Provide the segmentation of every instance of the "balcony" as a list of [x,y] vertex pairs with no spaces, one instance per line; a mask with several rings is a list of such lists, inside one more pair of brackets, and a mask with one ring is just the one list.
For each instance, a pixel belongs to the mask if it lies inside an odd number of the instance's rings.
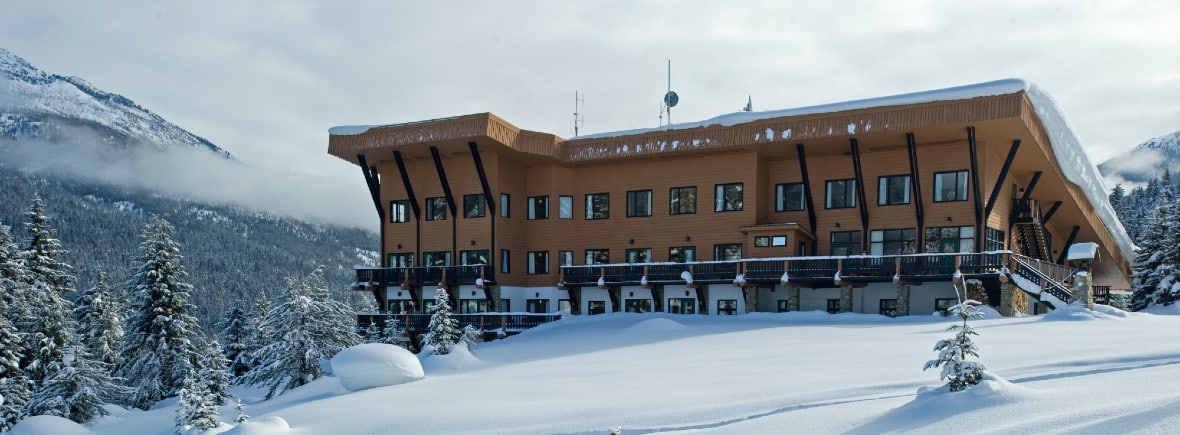
[[485,265],[463,265],[461,266],[441,266],[381,268],[361,267],[355,268],[356,280],[352,286],[352,290],[373,290],[377,288],[392,286],[418,286],[437,285],[441,283],[451,286],[458,285],[475,285],[480,278],[485,282],[494,282],[494,277],[490,268]]
[[1030,198],[1025,199],[1012,199],[1011,223],[1016,224],[1034,224],[1038,225],[1042,224],[1042,218],[1039,203],[1036,199]]
[[[469,314],[455,314],[451,316],[458,321],[460,328],[471,326],[492,338],[498,334],[509,335],[514,335],[524,330],[562,319],[563,313],[521,313],[517,312],[509,313],[488,312]],[[409,336],[426,333],[432,314],[357,313],[357,326],[359,331],[366,331],[371,325],[375,325],[379,330],[384,328],[391,320],[397,320],[399,329]]]

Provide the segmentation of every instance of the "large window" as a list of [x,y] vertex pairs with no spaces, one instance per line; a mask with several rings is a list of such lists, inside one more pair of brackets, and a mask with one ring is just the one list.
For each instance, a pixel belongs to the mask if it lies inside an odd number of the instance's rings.
[[754,239],[754,247],[778,247],[787,246],[787,235],[775,235],[773,236],[756,236]]
[[501,193],[500,198],[500,216],[506,218],[510,216],[510,195],[506,193]]
[[910,254],[915,252],[916,237],[916,233],[915,229],[904,229],[876,230],[870,232],[870,254],[875,255],[887,255]]
[[717,184],[715,187],[715,212],[732,211],[739,211],[743,210],[743,183],[729,183],[727,184]]
[[510,250],[502,249],[500,252],[500,272],[505,274],[510,273]]
[[670,204],[669,215],[686,214],[696,214],[696,206],[697,190],[694,185],[689,187],[674,187],[670,189]]
[[677,247],[669,247],[669,261],[679,263],[696,262],[696,250],[695,246],[681,246]]
[[652,209],[651,205],[652,195],[652,190],[627,191],[627,217],[647,217],[652,215]]
[[858,255],[864,252],[861,245],[862,241],[862,232],[858,230],[856,231],[842,231],[830,233],[830,244],[829,255],[834,256],[839,256]]
[[471,194],[467,195],[464,195],[464,218],[477,218],[484,217],[486,212],[486,206],[485,199],[483,194]]
[[559,196],[559,219],[573,219],[573,196]]
[[585,251],[585,265],[604,264],[609,264],[609,249],[589,249]]
[[632,313],[644,313],[651,312],[652,308],[651,299],[626,299],[624,304],[625,312]]
[[464,299],[460,301],[460,314],[465,314],[482,313],[488,311],[487,299]]
[[831,209],[838,208],[851,208],[856,206],[856,194],[855,196],[856,183],[855,179],[845,179],[843,180],[830,180],[826,181],[826,189],[825,208]]
[[423,266],[451,266],[451,251],[433,251],[431,252],[423,252]]
[[596,193],[585,195],[586,208],[585,219],[589,220],[604,219],[609,219],[609,193]]
[[460,257],[461,265],[485,265],[489,264],[489,251],[485,249],[481,250],[469,250],[460,252]]
[[879,314],[886,316],[892,317],[896,317],[897,313],[897,299],[880,299],[879,302]]
[[535,274],[549,274],[549,251],[531,251],[527,253],[528,274],[532,275]]
[[667,301],[667,312],[677,314],[695,314],[695,298],[669,298]]
[[587,315],[593,315],[604,314],[606,311],[606,302],[599,300],[595,301],[593,300],[591,301],[587,301]]
[[527,198],[527,219],[531,220],[544,219],[548,219],[549,215],[548,196],[534,196]]
[[742,257],[742,244],[718,244],[714,246],[714,260],[718,261],[729,260],[740,260]]
[[635,248],[631,249],[626,249],[625,254],[626,263],[647,263],[651,261],[651,256],[652,250],[649,248]]
[[548,299],[526,299],[526,311],[529,313],[548,313]]
[[934,202],[963,201],[967,201],[968,171],[964,170],[960,171],[935,173],[934,178]]
[[411,253],[389,253],[387,256],[388,267],[393,268],[397,268],[414,267],[414,253],[410,252]]
[[841,308],[840,299],[827,299],[826,311],[832,314],[836,314],[841,312]]
[[573,251],[558,251],[558,266],[573,266]]
[[987,251],[996,251],[1005,249],[1006,241],[1005,232],[1001,230],[989,227],[987,227],[985,231],[985,244],[984,249]]
[[735,299],[723,299],[718,301],[717,312],[718,315],[735,315],[737,312],[737,304]]
[[804,200],[804,183],[788,183],[786,184],[776,184],[776,196],[775,211],[779,212],[786,211],[797,211],[804,210],[805,201]]
[[971,226],[960,226],[956,227],[936,227],[926,228],[925,233],[925,252],[930,253],[970,253],[975,251],[975,227]]
[[935,310],[939,312],[944,317],[949,315],[950,308],[959,303],[956,298],[935,298]]
[[440,197],[426,198],[426,220],[431,221],[442,220],[446,220],[447,212],[447,203],[446,198]]
[[402,223],[409,222],[410,210],[410,202],[407,200],[394,200],[390,202],[390,223]]
[[910,201],[910,175],[895,175],[879,177],[878,205],[891,205],[908,204]]

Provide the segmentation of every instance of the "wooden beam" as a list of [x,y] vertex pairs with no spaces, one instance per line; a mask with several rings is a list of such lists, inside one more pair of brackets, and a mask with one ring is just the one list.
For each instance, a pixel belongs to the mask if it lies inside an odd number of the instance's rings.
[[1046,225],[1051,218],[1059,208],[1062,204],[1062,201],[1054,201],[1050,207],[1042,216],[1041,221],[1042,225]]
[[[978,152],[975,134],[975,128],[970,125],[967,129],[970,165],[971,171],[971,182],[974,200],[975,230],[976,235],[983,234],[984,225],[982,196],[981,192],[978,159]],[[982,252],[982,244],[976,242],[976,252]]]
[[850,138],[850,145],[853,162],[856,181],[856,190],[858,206],[861,220],[862,244],[862,248],[869,246],[868,232],[869,222],[868,206],[866,203],[862,166],[859,154],[859,148],[857,138]]
[[1021,143],[1019,139],[1013,140],[1013,142],[1002,166],[985,208],[983,219],[985,221],[989,218],[1005,182],[1008,173],[1014,160]]
[[420,207],[418,203],[411,183],[406,168],[403,158],[400,151],[394,151],[393,153],[397,167],[413,212],[414,214],[415,220],[420,220]]
[[375,167],[368,166],[365,156],[362,154],[357,154],[358,161],[372,200],[378,214],[383,225],[385,215],[384,208],[380,202],[380,182],[378,172]]
[[[817,220],[806,161],[805,152],[803,143],[797,143],[796,146],[804,189],[805,199],[810,227],[813,236],[818,237]],[[810,255],[816,255],[818,240],[814,240],[810,249]]]
[[1057,263],[1063,265],[1067,256],[1068,251],[1071,244],[1073,244],[1080,229],[1080,226],[1073,226],[1069,235],[1067,239],[1057,260]]
[[917,229],[916,237],[917,247],[924,247],[924,205],[921,193],[920,174],[918,166],[915,135],[911,132],[906,132],[906,138],[910,169],[912,199],[914,204],[915,218]]
[[1042,175],[1042,171],[1035,171],[1033,175],[1021,198],[1022,199],[1026,200],[1030,198]]
[[[494,267],[498,260],[493,253],[496,252],[496,238],[495,225],[497,218],[495,201],[492,197],[492,194],[483,163],[476,143],[472,141],[468,143],[473,160],[481,185],[486,205],[490,229],[490,245],[488,257],[488,263],[489,267]],[[493,268],[492,271],[497,270]]]

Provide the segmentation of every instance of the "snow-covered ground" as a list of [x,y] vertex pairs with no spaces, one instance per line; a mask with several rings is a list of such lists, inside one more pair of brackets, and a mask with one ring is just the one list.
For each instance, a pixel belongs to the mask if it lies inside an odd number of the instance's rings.
[[[234,429],[228,424],[213,432],[253,434],[466,433],[605,433],[618,426],[624,434],[657,432],[766,433],[998,432],[1003,433],[1173,433],[1180,425],[1180,308],[1127,314],[1099,305],[1094,313],[1070,307],[1045,316],[1000,319],[992,310],[986,319],[973,321],[983,362],[998,378],[960,393],[920,389],[941,386],[936,370],[921,371],[936,341],[950,337],[951,318],[916,316],[894,319],[873,315],[812,312],[718,316],[622,313],[565,319],[505,340],[481,344],[473,354],[421,358],[426,378],[406,384],[349,392],[332,376],[264,402],[257,390],[241,389],[251,421]],[[147,412],[121,410],[82,427],[51,417],[37,417],[22,423],[14,433],[172,433],[175,398]],[[222,419],[231,422],[236,412],[226,405]]]

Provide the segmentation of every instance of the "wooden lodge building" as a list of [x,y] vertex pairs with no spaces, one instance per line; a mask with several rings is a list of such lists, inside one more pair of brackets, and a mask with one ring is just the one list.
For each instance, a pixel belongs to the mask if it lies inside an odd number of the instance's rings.
[[953,279],[964,277],[970,294],[1010,314],[1070,301],[1074,268],[1065,265],[1069,246],[1087,241],[1097,245],[1098,260],[1088,265],[1095,290],[1128,288],[1133,247],[1106,200],[1106,190],[1057,106],[1035,85],[1016,79],[969,86],[781,111],[741,112],[696,123],[571,138],[521,129],[490,113],[380,126],[336,127],[330,130],[329,153],[360,166],[381,224],[381,267],[358,268],[354,289],[373,292],[383,314],[421,314],[439,285],[447,287],[458,314],[499,313],[594,314],[619,311],[712,314],[814,310],[905,315],[944,310],[957,300]]

